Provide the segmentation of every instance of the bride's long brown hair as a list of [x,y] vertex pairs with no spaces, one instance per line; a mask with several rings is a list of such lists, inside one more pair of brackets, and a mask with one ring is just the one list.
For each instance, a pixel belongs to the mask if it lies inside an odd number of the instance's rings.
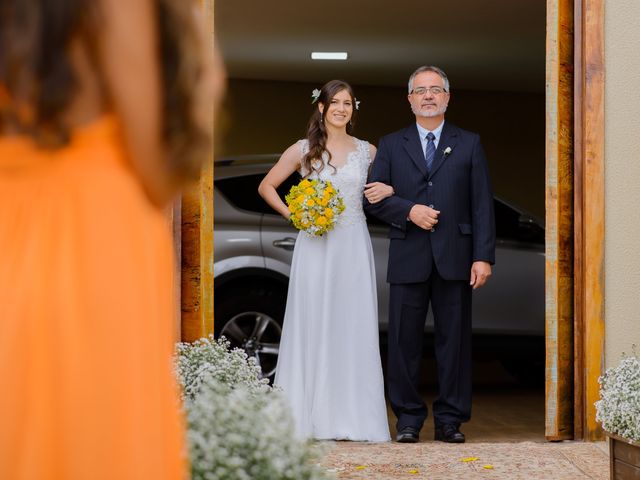
[[324,116],[334,96],[343,90],[348,92],[351,98],[353,107],[353,111],[351,120],[347,126],[347,132],[350,133],[354,123],[356,112],[356,102],[352,87],[347,83],[341,80],[331,80],[322,87],[317,101],[325,106],[322,114],[316,105],[308,124],[307,137],[309,145],[309,150],[302,160],[303,171],[309,175],[314,171],[318,173],[324,168],[323,156],[326,153],[328,157],[328,164],[336,171],[335,167],[331,162],[331,153],[326,149],[327,133],[324,123]]

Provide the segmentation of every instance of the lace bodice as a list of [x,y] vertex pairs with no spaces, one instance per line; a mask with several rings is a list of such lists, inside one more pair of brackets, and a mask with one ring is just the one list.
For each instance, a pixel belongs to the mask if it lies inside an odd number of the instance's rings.
[[[356,139],[356,149],[348,154],[346,163],[335,170],[332,166],[327,164],[327,158],[324,159],[325,167],[320,173],[314,172],[307,178],[312,179],[320,179],[331,182],[343,198],[345,209],[337,219],[335,228],[366,221],[363,209],[363,190],[367,179],[369,166],[371,162],[369,146],[368,142]],[[304,139],[299,141],[304,156],[308,151],[308,140]],[[308,172],[301,166],[301,173],[303,176]]]

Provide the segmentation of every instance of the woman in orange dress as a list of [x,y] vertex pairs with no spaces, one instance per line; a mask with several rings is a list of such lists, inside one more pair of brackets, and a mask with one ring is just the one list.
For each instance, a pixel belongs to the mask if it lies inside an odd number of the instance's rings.
[[0,479],[13,480],[147,480],[180,479],[186,476],[186,451],[181,414],[171,364],[173,340],[172,242],[163,209],[186,178],[198,170],[209,149],[208,121],[213,97],[219,94],[220,75],[204,54],[202,30],[196,26],[195,3],[184,0],[3,0],[0,9]]

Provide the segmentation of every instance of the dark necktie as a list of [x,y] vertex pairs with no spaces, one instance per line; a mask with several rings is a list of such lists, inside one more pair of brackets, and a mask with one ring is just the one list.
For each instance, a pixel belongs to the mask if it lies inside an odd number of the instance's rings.
[[427,143],[425,151],[425,156],[428,173],[429,171],[430,173],[433,162],[435,155],[436,149],[434,141],[435,136],[431,131],[427,135]]

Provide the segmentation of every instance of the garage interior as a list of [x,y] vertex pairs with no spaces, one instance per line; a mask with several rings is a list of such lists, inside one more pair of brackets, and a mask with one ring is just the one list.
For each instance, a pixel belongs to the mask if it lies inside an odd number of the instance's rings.
[[[287,0],[264,2],[238,0],[215,2],[215,30],[230,78],[222,120],[215,128],[220,141],[214,156],[218,159],[254,154],[278,153],[305,134],[306,123],[311,111],[311,90],[336,77],[351,83],[361,103],[354,135],[376,144],[380,136],[410,124],[413,120],[406,97],[408,76],[418,65],[429,64],[440,66],[449,76],[452,94],[446,119],[463,128],[480,133],[487,156],[495,195],[543,220],[545,212],[545,6],[544,0],[474,2],[470,0],[425,3],[414,0],[400,0],[393,2],[355,0],[348,2],[329,0],[317,4]],[[544,366],[544,338],[506,338],[474,339],[474,409],[472,421],[463,428],[470,441],[544,441],[544,368],[533,371],[529,377],[514,374],[518,366],[509,369],[497,354],[513,349],[512,341],[532,344],[530,364]],[[430,404],[435,392],[433,354],[426,347],[423,374],[425,396]],[[311,61],[311,51],[347,51],[348,61]],[[428,420],[423,438],[431,438]],[[539,320],[544,332],[544,314]],[[501,274],[497,264],[493,275]]]

